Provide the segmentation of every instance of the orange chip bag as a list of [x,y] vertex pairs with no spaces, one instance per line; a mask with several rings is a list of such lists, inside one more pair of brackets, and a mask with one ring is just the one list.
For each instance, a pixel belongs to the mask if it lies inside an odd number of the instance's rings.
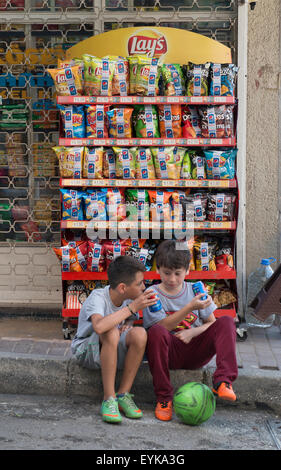
[[158,109],[160,132],[162,138],[179,138],[182,136],[181,123],[181,106],[177,104],[171,105],[167,104],[165,105],[158,105]]
[[63,272],[82,272],[83,270],[78,258],[78,254],[76,248],[73,248],[68,245],[57,248],[53,248],[53,250],[57,256],[61,263],[62,271]]
[[167,191],[157,190],[148,190],[150,205],[150,218],[152,222],[165,220],[166,221],[171,221],[172,219],[171,209],[170,202],[171,192]]
[[110,106],[98,105],[88,105],[85,107],[86,111],[86,137],[91,138],[108,138],[107,123],[107,117],[106,113]]
[[63,96],[69,96],[82,95],[83,91],[83,82],[81,78],[81,64],[63,68],[55,69],[47,69],[47,71],[51,76],[54,82],[56,91],[58,95]]
[[119,107],[121,108],[116,108],[112,109],[106,113],[108,117],[108,123],[109,137],[116,138],[132,138],[132,129],[131,120],[133,108],[129,108],[125,107],[125,108]]

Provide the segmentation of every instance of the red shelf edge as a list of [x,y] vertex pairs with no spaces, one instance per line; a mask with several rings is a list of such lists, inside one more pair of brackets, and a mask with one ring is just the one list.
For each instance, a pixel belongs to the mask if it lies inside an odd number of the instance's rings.
[[[206,271],[190,271],[189,275],[185,277],[188,280],[194,280],[201,279],[208,280],[231,279],[236,279],[236,270],[228,270]],[[107,272],[62,272],[62,280],[107,280]],[[147,271],[144,275],[145,280],[159,280],[160,278],[158,273],[153,271]]]
[[79,105],[87,104],[132,104],[130,105],[139,104],[181,104],[204,105],[211,105],[234,104],[236,100],[235,96],[182,96],[150,96],[152,97],[130,95],[126,96],[110,96],[106,97],[94,96],[77,96],[57,96],[57,104],[81,104]]

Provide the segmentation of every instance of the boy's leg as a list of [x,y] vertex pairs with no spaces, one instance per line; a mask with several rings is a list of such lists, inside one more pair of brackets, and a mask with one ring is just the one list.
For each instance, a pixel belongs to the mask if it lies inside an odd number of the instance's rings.
[[136,375],[144,355],[147,339],[147,335],[145,329],[141,327],[132,327],[126,334],[126,346],[127,350],[124,362],[123,371],[120,385],[118,390],[118,394],[124,393],[130,391],[134,381]]
[[110,396],[115,398],[115,383],[117,364],[117,349],[120,337],[119,331],[116,327],[103,334],[100,336],[101,346],[100,357],[102,378],[104,394],[104,400],[107,400]]

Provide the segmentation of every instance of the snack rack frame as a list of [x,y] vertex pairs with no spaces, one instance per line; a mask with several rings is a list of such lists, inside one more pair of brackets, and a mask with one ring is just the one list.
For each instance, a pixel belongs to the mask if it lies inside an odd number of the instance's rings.
[[[221,180],[202,179],[198,180],[187,179],[173,180],[160,180],[80,179],[60,178],[60,188],[99,187],[110,188],[114,187],[137,188],[173,188],[236,189],[237,199],[236,213],[238,214],[239,195],[237,179]],[[178,104],[209,105],[236,104],[235,97],[211,96],[155,96],[151,97],[139,96],[112,96],[108,97],[102,96],[57,96],[57,103],[69,105],[103,104],[108,105],[125,104],[129,105],[140,104]],[[141,138],[121,139],[105,138],[101,139],[85,138],[59,138],[59,146],[140,146],[144,147],[155,146],[217,147],[236,147],[236,140],[234,137],[225,139],[206,139],[200,138],[190,139],[180,138],[176,139],[170,138]],[[109,229],[118,227],[127,228],[141,228],[146,230],[155,228],[166,229],[176,228],[176,222],[153,222],[141,221],[137,222],[127,221],[116,222],[108,221],[84,221],[61,220],[61,229],[86,229],[90,222],[92,227]],[[67,323],[78,319],[80,309],[65,309],[65,281],[84,280],[107,280],[107,273],[91,272],[62,272],[63,308],[62,307],[63,331],[65,339],[70,339]],[[226,222],[215,222],[205,221],[203,222],[182,222],[185,228],[206,231],[229,231],[235,235],[238,221]],[[235,266],[233,270],[225,269],[214,271],[190,271],[187,280],[216,280],[221,279],[236,280],[236,271]],[[219,308],[214,312],[216,317],[227,315],[236,320],[237,304],[232,304],[227,308]],[[154,271],[146,271],[144,275],[145,280],[159,280],[159,275]]]

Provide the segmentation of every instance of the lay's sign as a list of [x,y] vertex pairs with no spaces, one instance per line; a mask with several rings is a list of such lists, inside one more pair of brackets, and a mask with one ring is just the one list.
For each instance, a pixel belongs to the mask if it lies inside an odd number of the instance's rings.
[[148,27],[125,28],[121,28],[97,35],[80,42],[66,51],[66,59],[77,58],[82,57],[83,54],[88,54],[99,57],[103,57],[109,55],[125,56],[144,55],[150,57],[157,57],[163,63],[172,63],[185,64],[189,61],[195,63],[204,63],[210,61],[216,63],[232,63],[231,49],[216,41],[205,36],[180,29],[165,27]]

